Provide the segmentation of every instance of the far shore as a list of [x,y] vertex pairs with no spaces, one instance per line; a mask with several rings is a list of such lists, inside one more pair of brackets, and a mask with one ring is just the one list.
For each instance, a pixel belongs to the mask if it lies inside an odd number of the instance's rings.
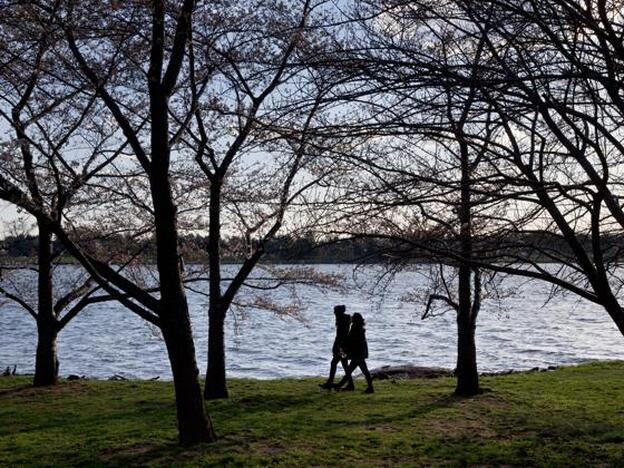
[[[373,266],[380,265],[386,265],[386,263],[377,261],[361,261],[357,259],[352,259],[337,261],[330,258],[282,259],[269,259],[262,260],[263,265],[299,266],[312,265],[369,265]],[[34,257],[7,257],[5,256],[0,258],[0,268],[9,268],[17,266],[35,266],[38,260]],[[433,264],[438,265],[440,261],[423,258],[416,258],[406,261],[411,265],[428,265]],[[80,266],[80,263],[71,257],[63,257],[53,262],[58,265],[73,265]],[[207,265],[207,260],[185,259],[185,266],[203,265]],[[226,258],[221,261],[221,265],[242,265],[243,259],[230,259]],[[561,264],[550,259],[546,258],[535,261],[540,264]],[[151,266],[156,266],[156,259],[150,259],[145,264]],[[505,264],[504,260],[502,259],[492,264]],[[616,263],[617,265],[624,264],[624,261]]]

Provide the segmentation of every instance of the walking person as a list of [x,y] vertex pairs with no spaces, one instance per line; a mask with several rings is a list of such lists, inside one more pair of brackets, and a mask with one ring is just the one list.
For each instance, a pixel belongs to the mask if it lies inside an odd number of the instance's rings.
[[365,332],[365,322],[363,316],[356,312],[352,317],[350,330],[347,339],[347,358],[351,361],[345,371],[345,375],[341,381],[333,387],[339,389],[348,382],[353,387],[352,372],[358,367],[360,368],[367,382],[367,387],[363,393],[374,393],[373,382],[369,371],[367,367],[366,360],[368,357],[368,347]]
[[[351,316],[346,313],[346,307],[343,305],[336,305],[334,308],[336,331],[336,335],[332,349],[332,358],[330,366],[330,373],[326,382],[318,386],[329,390],[334,388],[334,380],[338,362],[341,362],[343,369],[346,371],[348,364],[346,353],[347,340],[351,321]],[[354,386],[350,375],[347,381],[347,385],[344,390],[353,390]]]

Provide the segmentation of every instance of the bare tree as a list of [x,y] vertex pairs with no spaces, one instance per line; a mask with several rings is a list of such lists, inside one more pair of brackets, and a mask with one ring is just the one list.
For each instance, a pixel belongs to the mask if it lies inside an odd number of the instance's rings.
[[[299,1],[289,7],[271,0],[253,1],[254,9],[237,8],[219,10],[221,28],[194,31],[194,49],[191,58],[191,100],[198,102],[195,117],[182,137],[188,144],[207,183],[206,198],[209,202],[207,221],[209,236],[208,240],[209,324],[208,361],[204,398],[227,398],[224,325],[225,318],[240,289],[254,280],[250,276],[263,256],[266,246],[286,224],[291,232],[307,223],[302,217],[297,220],[298,206],[305,205],[305,194],[316,186],[326,176],[327,170],[315,164],[321,147],[312,143],[313,129],[324,117],[333,85],[331,77],[310,69],[307,64],[314,47],[322,47],[325,39],[316,10],[323,2]],[[224,277],[221,264],[224,253],[221,246],[224,235],[234,234],[243,240],[242,263],[228,279]],[[273,302],[255,301],[255,307],[275,309]],[[286,272],[277,282],[292,281],[292,272]],[[213,7],[207,14],[216,14]]]
[[[526,255],[519,257],[527,268],[515,267],[516,273],[539,278],[603,306],[620,330],[624,334],[624,315],[618,295],[622,284],[617,269],[621,253],[621,236],[624,219],[621,202],[622,152],[621,122],[624,109],[620,95],[622,50],[618,35],[621,30],[622,2],[529,1],[520,5],[516,2],[495,1],[487,3],[485,10],[475,8],[467,2],[458,2],[462,15],[486,36],[486,52],[491,58],[486,79],[479,83],[483,100],[491,105],[496,113],[495,124],[499,133],[498,144],[491,148],[498,162],[495,166],[503,180],[534,194],[523,202],[540,208],[547,217],[538,227],[548,234],[550,245],[538,246],[540,253],[562,266],[548,270]],[[552,247],[553,243],[558,246],[565,245],[565,249]],[[466,85],[457,79],[457,86]]]
[[53,235],[47,217],[60,224],[64,215],[79,204],[80,191],[93,176],[116,158],[118,153],[107,153],[105,149],[111,136],[105,132],[93,95],[74,88],[58,87],[48,74],[54,72],[51,60],[57,49],[58,35],[51,26],[51,17],[45,18],[46,26],[34,32],[23,26],[32,24],[34,10],[26,5],[5,11],[1,18],[0,37],[0,117],[10,131],[8,140],[3,144],[1,176],[18,186],[46,216],[36,216],[36,230],[38,242],[36,265],[31,267],[9,267],[1,279],[0,294],[19,305],[35,319],[37,326],[37,346],[34,381],[35,386],[53,385],[57,382],[59,365],[56,347],[57,335],[77,314],[90,304],[107,300],[111,296],[95,294],[98,289],[83,272],[68,276],[64,274],[63,282],[54,281],[55,261],[63,252],[53,250]]
[[[462,97],[471,89],[477,89],[475,105],[487,116],[488,146],[481,165],[488,167],[501,189],[492,195],[509,201],[511,207],[504,213],[506,227],[498,241],[472,260],[457,252],[449,252],[450,257],[476,267],[543,280],[551,283],[555,290],[568,291],[603,306],[620,330],[624,332],[622,308],[619,297],[621,282],[617,269],[621,253],[622,206],[621,202],[622,152],[621,138],[622,104],[620,96],[622,2],[530,1],[526,2],[496,1],[475,3],[463,1],[429,2],[395,2],[385,3],[383,13],[393,12],[412,19],[413,31],[442,24],[444,29],[435,28],[419,49],[394,48],[394,54],[374,63],[375,74],[391,78],[393,68],[404,82],[442,84]],[[457,35],[466,43],[482,41],[484,60],[479,63],[466,54],[453,64],[440,60],[437,51],[444,47],[449,35]],[[383,22],[398,43],[411,37],[390,21]],[[484,137],[472,134],[467,140],[471,146],[484,145]]]
[[[120,273],[113,265],[81,248],[80,243],[63,224],[34,201],[31,195],[6,178],[0,179],[0,196],[45,221],[50,230],[63,242],[68,250],[84,267],[103,290],[139,316],[161,329],[168,352],[174,379],[180,442],[185,445],[214,440],[215,436],[210,422],[205,416],[198,377],[194,346],[178,252],[177,209],[173,195],[170,171],[173,147],[176,143],[176,129],[170,127],[172,106],[184,107],[184,100],[176,100],[189,42],[195,3],[187,0],[179,7],[168,6],[163,0],[149,3],[115,3],[112,7],[96,2],[68,3],[61,6],[38,2],[30,5],[37,20],[33,24],[53,24],[63,38],[62,49],[55,52],[62,58],[63,75],[55,75],[58,85],[81,89],[87,85],[113,121],[117,138],[122,135],[134,157],[114,169],[122,174],[107,174],[107,178],[117,178],[130,173],[146,176],[149,198],[139,206],[153,221],[156,236],[157,291],[145,287]],[[187,109],[187,113],[193,116],[193,109]]]
[[480,258],[482,249],[500,236],[506,223],[501,215],[509,206],[498,179],[484,162],[493,134],[490,118],[492,109],[482,102],[478,86],[458,86],[444,77],[445,70],[459,70],[469,85],[479,79],[483,68],[485,40],[478,28],[472,28],[470,35],[455,28],[452,23],[408,2],[360,2],[353,19],[356,41],[345,45],[324,61],[339,68],[345,76],[341,97],[351,110],[342,127],[323,130],[360,135],[360,143],[335,156],[344,163],[340,177],[333,178],[335,196],[326,218],[341,235],[376,238],[383,257],[396,269],[416,259],[438,262],[458,270],[452,285],[445,280],[445,268],[440,268],[443,287],[430,294],[426,303],[425,317],[435,302],[440,302],[457,313],[457,394],[469,396],[479,392],[475,331],[483,293],[483,274],[473,260]]

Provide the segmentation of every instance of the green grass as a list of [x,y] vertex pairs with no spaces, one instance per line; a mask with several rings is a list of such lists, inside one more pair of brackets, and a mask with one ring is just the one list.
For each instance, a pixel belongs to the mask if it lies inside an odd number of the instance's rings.
[[624,466],[624,362],[609,362],[565,368],[553,372],[521,374],[483,378],[481,383],[488,391],[472,399],[452,398],[454,380],[448,379],[377,382],[375,394],[325,392],[316,387],[320,380],[284,380],[274,381],[232,380],[230,400],[206,404],[220,438],[217,443],[184,450],[176,445],[175,412],[170,382],[124,382],[92,381],[62,382],[57,388],[33,389],[26,377],[0,377],[0,466],[29,465],[123,465],[132,464],[224,466],[263,465],[301,466],[305,465],[394,466],[443,465]]

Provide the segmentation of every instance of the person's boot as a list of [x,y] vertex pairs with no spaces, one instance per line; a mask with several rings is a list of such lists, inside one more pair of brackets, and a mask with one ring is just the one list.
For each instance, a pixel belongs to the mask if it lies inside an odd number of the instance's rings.
[[341,390],[344,391],[354,391],[355,389],[355,387],[352,381],[351,381]]
[[328,382],[322,383],[324,384],[319,384],[319,387],[326,390],[330,390],[335,387],[333,386],[336,385],[332,382],[326,381]]
[[370,394],[374,393],[374,387],[373,389],[372,385],[369,385],[364,391],[365,394]]

